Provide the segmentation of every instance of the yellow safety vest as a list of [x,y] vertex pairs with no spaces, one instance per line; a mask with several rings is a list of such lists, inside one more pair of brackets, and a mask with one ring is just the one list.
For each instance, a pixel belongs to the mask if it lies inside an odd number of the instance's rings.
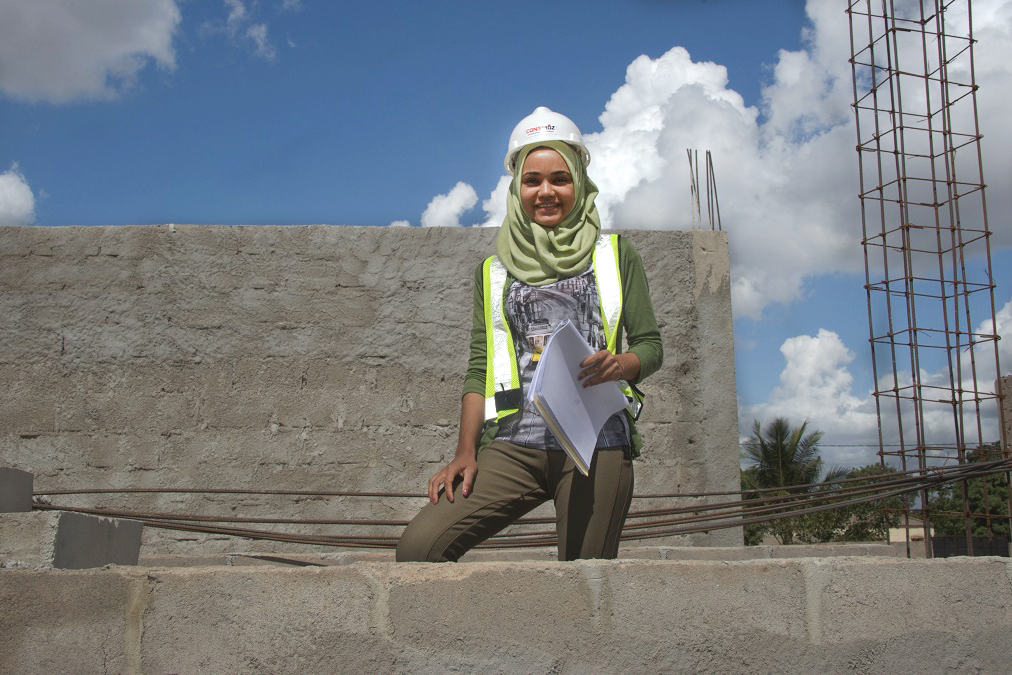
[[[519,410],[522,396],[516,351],[505,311],[507,269],[494,254],[485,260],[483,266],[483,284],[486,345],[485,420],[498,420]],[[617,354],[618,325],[622,315],[623,301],[621,277],[619,267],[618,234],[602,235],[597,241],[593,255],[593,267],[600,305],[600,311],[607,350]],[[618,382],[629,401],[627,409],[634,419],[638,416],[642,403],[642,395],[625,381]]]

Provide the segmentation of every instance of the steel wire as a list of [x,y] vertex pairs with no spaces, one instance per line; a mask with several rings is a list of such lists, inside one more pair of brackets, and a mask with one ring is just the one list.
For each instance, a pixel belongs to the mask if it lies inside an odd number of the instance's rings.
[[[672,498],[744,495],[745,499],[631,512],[621,538],[626,541],[641,540],[698,533],[790,518],[870,503],[946,484],[1010,471],[1012,460],[1000,460],[836,480],[831,483],[733,492],[693,493],[663,495]],[[155,528],[242,537],[250,539],[341,547],[390,549],[396,546],[398,536],[298,534],[219,524],[275,524],[404,527],[407,520],[356,519],[261,518],[148,512],[35,503],[35,509],[76,512],[136,520]],[[35,496],[98,494],[244,494],[290,496],[421,497],[417,494],[340,491],[135,488],[37,491]],[[555,545],[557,539],[554,530],[499,533],[479,547],[484,548],[513,548]],[[518,526],[553,524],[553,518],[530,518],[517,521]],[[638,497],[652,499],[663,496],[649,493]]]

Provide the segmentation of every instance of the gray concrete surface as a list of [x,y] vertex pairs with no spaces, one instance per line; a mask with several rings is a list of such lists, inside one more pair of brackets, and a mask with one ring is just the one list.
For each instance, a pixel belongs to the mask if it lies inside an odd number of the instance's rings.
[[737,673],[819,672],[823,673],[1008,672],[1007,636],[1012,628],[1012,562],[1002,558],[965,558],[931,561],[864,558],[725,561],[619,561],[466,563],[441,565],[360,562],[341,566],[278,569],[274,567],[110,568],[85,571],[0,570],[0,671],[24,673],[77,672],[114,673],[239,672],[306,673],[363,672],[412,673],[449,672],[586,673],[650,672]]
[[[618,558],[622,560],[715,561],[728,561],[844,557],[869,557],[906,558],[905,547],[898,544],[871,543],[730,547],[624,545],[620,547]],[[394,562],[393,551],[346,550],[338,552],[312,553],[260,553],[254,552],[219,554],[157,554],[143,555],[138,562],[142,567],[250,566],[335,566],[366,562]],[[468,554],[468,562],[504,562],[553,561],[558,559],[554,547],[531,549],[476,549]]]
[[140,522],[128,520],[99,517],[77,513],[62,513],[58,526],[53,567],[63,569],[80,569],[103,566],[108,564],[127,565],[136,565],[139,557],[143,527]]
[[[204,488],[266,490],[351,490],[420,493],[428,476],[452,456],[470,325],[473,269],[491,249],[494,230],[299,226],[154,226],[146,227],[0,227],[0,316],[0,454],[3,464],[35,473],[35,491],[94,488]],[[737,420],[726,234],[718,232],[628,232],[645,261],[665,348],[665,366],[642,386],[648,399],[640,425],[648,444],[635,469],[638,493],[693,493],[738,490]],[[159,494],[52,496],[55,504],[178,513],[256,517],[408,519],[425,501],[421,499]],[[146,552],[265,550],[261,545],[231,538],[144,528]],[[733,546],[741,542],[740,528],[670,539],[667,543]],[[289,532],[348,534],[338,528],[277,526]],[[654,507],[688,505],[687,498],[652,503]],[[389,526],[368,533],[396,537]],[[272,550],[307,550],[278,543]]]
[[78,569],[104,566],[109,564],[136,565],[140,554],[143,526],[138,522],[69,512],[40,511],[29,513],[12,513],[0,514],[0,567]]
[[32,511],[32,499],[34,480],[33,475],[29,472],[7,467],[0,466],[0,513]]
[[0,567],[16,566],[21,567],[51,567],[55,557],[56,535],[61,514],[57,512],[34,512],[30,513],[0,513]]

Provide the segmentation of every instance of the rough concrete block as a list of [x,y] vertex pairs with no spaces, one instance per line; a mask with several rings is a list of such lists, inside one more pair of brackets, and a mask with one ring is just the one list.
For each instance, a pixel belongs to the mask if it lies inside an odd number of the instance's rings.
[[394,653],[385,639],[386,630],[373,609],[381,592],[370,577],[355,567],[306,567],[293,569],[272,567],[217,567],[213,568],[187,568],[149,572],[149,603],[143,615],[143,672],[396,672]]
[[596,622],[603,599],[601,577],[580,564],[528,562],[443,565],[422,563],[372,567],[388,589],[388,611],[391,639],[415,652],[436,656],[468,673],[488,669],[503,672],[587,672],[583,666],[594,662],[593,648],[600,635]]
[[[946,565],[944,560],[890,560],[878,558],[849,558],[811,562],[806,576],[812,593],[818,595],[818,602],[823,614],[821,639],[827,642],[861,639],[866,640],[897,639],[904,635],[954,634],[973,635],[1012,626],[1011,567],[1006,559],[991,557],[959,558],[957,565]],[[1007,653],[1007,632],[1005,637],[993,645]],[[844,636],[832,627],[842,624],[852,627]],[[900,608],[915,607],[917,612],[896,611]],[[926,647],[930,639],[916,643]]]
[[143,590],[143,575],[110,574],[90,572],[23,570],[0,570],[0,664],[0,672],[27,675],[55,673],[142,673],[136,647],[141,631],[139,604]]
[[731,547],[704,547],[683,546],[679,547],[658,547],[659,559],[668,560],[696,560],[729,561],[767,559],[771,557],[770,546]]
[[229,556],[222,554],[199,555],[193,554],[154,554],[152,555],[141,555],[138,560],[138,566],[142,567],[161,568],[187,567],[224,566],[229,564]]
[[930,562],[868,557],[730,562],[612,561],[446,564],[359,563],[321,567],[210,567],[146,569],[118,567],[77,571],[0,570],[0,672],[534,672],[814,672],[819,673],[1008,672],[1007,635],[1012,629],[1012,561],[996,558],[954,558]]
[[14,513],[0,514],[0,567],[52,567],[53,557],[59,514],[52,512],[33,512],[31,513]]
[[143,526],[139,521],[105,518],[70,512],[61,514],[57,532],[53,567],[65,569],[79,569],[102,566],[107,564],[136,565],[138,560]]
[[474,549],[468,552],[461,560],[468,563],[480,562],[541,561],[558,561],[558,552],[556,547],[538,547],[536,548],[502,549]]
[[[656,672],[694,670],[701,650],[711,649],[718,636],[723,649],[737,643],[744,657],[751,643],[781,641],[786,638],[806,636],[806,599],[802,564],[782,561],[756,560],[739,562],[686,561],[653,563],[634,561],[618,563],[602,568],[612,596],[611,619],[617,640],[671,644],[659,661],[645,667]],[[727,657],[735,659],[732,651]]]
[[139,522],[106,518],[77,513],[49,511],[0,515],[0,564],[6,567],[49,567],[61,569],[79,569],[104,566],[108,564],[137,565],[143,527]]
[[625,672],[815,672],[808,657],[792,660],[793,653],[807,650],[809,610],[804,584],[804,562],[758,560],[735,562],[694,561],[624,561],[601,567],[611,605],[607,608],[610,625],[597,649],[605,653],[621,654],[611,668]]
[[889,544],[883,543],[847,543],[835,544],[830,543],[826,544],[775,546],[771,547],[771,558],[799,558],[810,557],[815,558],[877,556],[896,557],[900,554],[897,549]]
[[6,467],[0,467],[0,513],[19,512],[27,512],[32,510],[32,501],[34,478],[33,473]]

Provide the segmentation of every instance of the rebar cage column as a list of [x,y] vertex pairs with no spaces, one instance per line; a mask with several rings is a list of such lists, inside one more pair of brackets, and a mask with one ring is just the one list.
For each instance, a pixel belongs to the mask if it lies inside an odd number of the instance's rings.
[[[994,293],[973,64],[972,14],[969,0],[939,1],[850,0],[848,7],[859,169],[861,216],[875,403],[879,426],[879,456],[883,463],[926,472],[933,466],[967,463],[969,453],[998,438],[1002,424],[1000,369],[995,321]],[[915,503],[921,520],[927,557],[931,555],[931,511],[926,490],[903,509],[908,551]],[[968,548],[972,554],[971,519],[964,482],[962,486]]]

